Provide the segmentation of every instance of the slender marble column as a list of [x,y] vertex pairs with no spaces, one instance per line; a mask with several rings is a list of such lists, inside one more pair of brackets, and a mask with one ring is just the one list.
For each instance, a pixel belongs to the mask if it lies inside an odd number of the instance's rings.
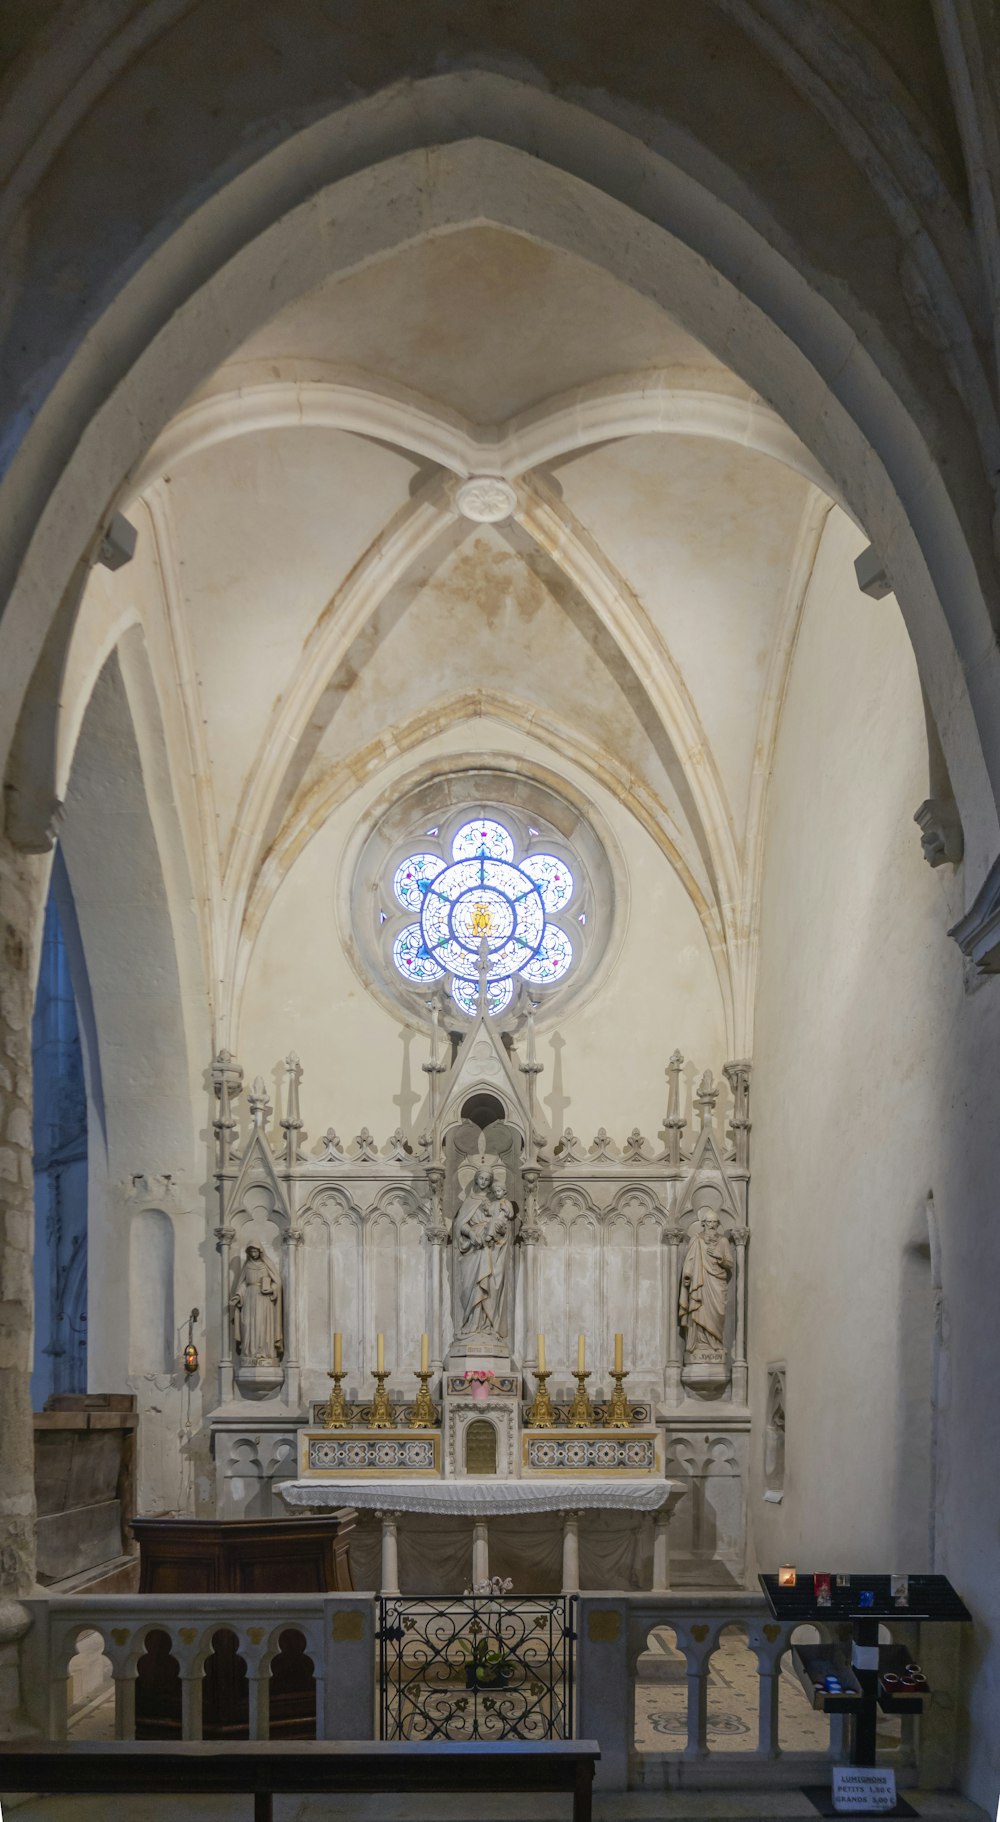
[[444,1168],[432,1164],[427,1167],[427,1177],[430,1195],[430,1216],[425,1235],[429,1248],[428,1327],[432,1370],[441,1372],[447,1342],[443,1332],[445,1313],[445,1252],[449,1237],[443,1205]]
[[[269,1702],[271,1675],[270,1666],[257,1664],[248,1676],[249,1722],[249,1739],[254,1740],[266,1740],[270,1737],[269,1726],[270,1721]],[[320,1711],[317,1701],[317,1716]]]
[[[63,1675],[53,1675],[49,1683],[48,1702],[48,1737],[54,1740],[66,1739],[68,1730],[70,1678],[68,1672]],[[119,1734],[116,1729],[116,1738],[126,1737]],[[116,1713],[117,1711],[117,1684],[116,1686]],[[18,1687],[18,1701],[20,1692]]]
[[200,1667],[194,1674],[181,1676],[181,1738],[187,1741],[197,1741],[203,1738],[203,1726],[202,1717],[204,1673]]
[[381,1521],[381,1560],[380,1591],[383,1596],[398,1596],[400,1592],[398,1578],[398,1523],[400,1515],[397,1511],[385,1511],[375,1514]]
[[[135,1670],[114,1676],[115,1732],[115,1739],[119,1741],[135,1740],[136,1675]],[[65,1727],[56,1737],[66,1738],[66,1731]]]
[[748,1389],[748,1366],[746,1352],[746,1248],[750,1230],[742,1226],[733,1226],[732,1239],[736,1249],[735,1277],[735,1326],[732,1374],[732,1397],[734,1405],[746,1406]]
[[287,1262],[286,1277],[285,1353],[283,1363],[285,1374],[285,1400],[290,1409],[298,1410],[300,1397],[299,1296],[299,1274],[298,1263],[299,1249],[303,1243],[303,1235],[297,1231],[289,1230],[284,1237]]
[[693,1662],[689,1660],[687,1670],[687,1718],[688,1734],[684,1757],[699,1758],[707,1757],[707,1702],[708,1662]]
[[664,1239],[667,1255],[666,1288],[665,1292],[667,1356],[665,1370],[665,1403],[678,1406],[682,1401],[682,1350],[678,1319],[679,1267],[679,1248],[684,1236],[684,1228],[676,1222],[669,1222],[664,1231]]
[[488,1523],[483,1519],[476,1519],[473,1524],[472,1567],[472,1584],[474,1588],[489,1578]]
[[221,1226],[214,1229],[214,1233],[220,1257],[220,1397],[223,1402],[231,1401],[234,1394],[234,1385],[232,1351],[232,1333],[229,1304],[231,1281],[230,1252],[235,1231],[232,1227]]
[[780,1664],[758,1657],[759,1705],[757,1754],[772,1759],[777,1758],[779,1753],[778,1739]]
[[654,1514],[653,1569],[652,1588],[653,1592],[667,1592],[670,1588],[669,1529],[670,1519],[665,1507]]
[[563,1525],[562,1548],[562,1594],[578,1594],[580,1589],[579,1546],[579,1511],[567,1511],[562,1514]]
[[537,1187],[540,1171],[536,1165],[526,1165],[521,1172],[524,1195],[524,1209],[519,1238],[523,1251],[523,1295],[521,1329],[525,1339],[525,1356],[530,1356],[539,1327],[538,1275],[538,1244],[542,1237],[537,1208]]

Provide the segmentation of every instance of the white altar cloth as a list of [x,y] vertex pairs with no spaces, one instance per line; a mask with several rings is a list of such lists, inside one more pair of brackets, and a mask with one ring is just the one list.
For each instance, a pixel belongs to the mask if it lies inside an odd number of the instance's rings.
[[658,1511],[683,1490],[683,1484],[668,1480],[582,1477],[564,1476],[556,1482],[511,1479],[418,1481],[401,1478],[367,1478],[307,1479],[279,1483],[278,1489],[288,1506],[299,1509],[342,1508],[464,1516],[479,1518],[512,1516],[517,1514],[593,1510]]

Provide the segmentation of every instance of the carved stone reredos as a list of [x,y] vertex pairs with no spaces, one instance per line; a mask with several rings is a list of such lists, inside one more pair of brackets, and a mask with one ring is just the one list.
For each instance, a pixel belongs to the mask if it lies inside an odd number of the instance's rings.
[[439,1093],[440,1127],[442,1133],[461,1118],[462,1107],[476,1092],[494,1095],[503,1105],[505,1117],[527,1135],[528,1108],[523,1079],[512,1062],[495,1021],[480,1015],[461,1044],[451,1070],[444,1075]]

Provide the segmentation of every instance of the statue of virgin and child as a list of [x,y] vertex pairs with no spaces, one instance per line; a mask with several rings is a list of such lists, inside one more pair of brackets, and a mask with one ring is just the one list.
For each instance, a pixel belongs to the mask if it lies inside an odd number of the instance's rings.
[[513,1258],[514,1210],[493,1167],[482,1161],[477,1167],[456,1216],[453,1229],[453,1267],[456,1295],[457,1341],[495,1353],[499,1344],[505,1352],[510,1346],[510,1288]]

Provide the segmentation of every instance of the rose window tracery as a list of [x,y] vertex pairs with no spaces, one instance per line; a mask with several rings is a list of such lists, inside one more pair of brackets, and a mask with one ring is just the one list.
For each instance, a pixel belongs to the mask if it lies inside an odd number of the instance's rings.
[[392,937],[392,963],[404,980],[421,989],[446,980],[454,1002],[463,1013],[472,1017],[478,1005],[480,969],[485,961],[487,1007],[494,1017],[510,1005],[518,979],[534,990],[556,984],[570,971],[577,956],[569,925],[574,917],[585,925],[576,875],[566,858],[539,846],[541,833],[529,827],[526,844],[496,817],[485,815],[464,821],[445,846],[439,827],[427,830],[428,844],[407,854],[392,870],[392,891],[396,903],[413,916]]

